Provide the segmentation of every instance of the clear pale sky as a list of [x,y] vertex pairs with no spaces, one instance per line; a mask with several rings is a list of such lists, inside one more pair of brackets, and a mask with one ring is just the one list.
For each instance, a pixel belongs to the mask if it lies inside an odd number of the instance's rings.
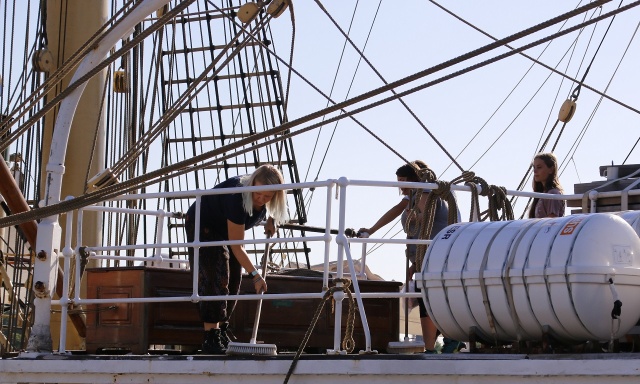
[[[406,104],[427,128],[458,161],[463,169],[473,171],[489,183],[515,190],[541,143],[556,121],[559,108],[577,85],[536,64],[520,55],[516,55],[405,97]],[[493,41],[426,0],[392,1],[373,1],[340,0],[321,2],[332,16],[387,81],[393,82],[486,45]],[[588,27],[580,34],[575,32],[525,52],[572,77],[580,79],[595,56],[585,83],[622,102],[636,109],[640,108],[638,97],[640,58],[639,41],[631,39],[640,21],[640,9],[635,8],[616,17],[597,55],[596,51],[609,24],[610,18]],[[573,193],[574,184],[600,180],[598,166],[624,161],[637,139],[640,128],[638,114],[583,88],[578,99],[576,114],[566,127],[555,151],[561,163],[561,181],[567,193]],[[299,72],[336,101],[343,101],[382,86],[383,82],[348,44],[343,52],[344,39],[314,0],[294,1],[296,33],[292,64]],[[348,118],[293,138],[300,176],[308,181],[340,178],[392,181],[402,160]],[[408,160],[423,159],[443,181],[459,176],[460,172],[411,114],[397,100],[354,116],[364,125]],[[567,12],[587,2],[550,0],[528,1],[500,1],[442,0],[441,5],[496,38],[503,38]],[[358,188],[350,189],[347,227],[368,227],[401,198],[395,188]],[[291,84],[288,114],[290,121],[327,107],[327,101],[294,75]],[[404,252],[402,246],[383,246],[370,254],[367,260],[372,270],[387,279],[404,280]],[[286,13],[271,22],[276,50],[281,57],[288,59],[292,31],[290,14]],[[404,86],[397,91],[407,90],[510,50],[502,47]],[[519,47],[581,22],[586,16],[580,15],[571,19],[566,25],[557,24],[510,44]],[[324,195],[316,194],[309,208],[309,225],[324,227]],[[469,217],[469,197],[459,195],[463,221]],[[612,1],[595,11],[596,15],[614,10],[620,3]],[[375,234],[383,237],[389,228],[394,235],[402,228],[390,225]],[[324,253],[314,245],[313,262],[320,262]],[[637,150],[628,157],[627,164],[640,163]],[[521,198],[515,206],[516,215],[520,217],[525,203]],[[547,150],[551,149],[561,126],[557,126]],[[369,103],[364,102],[346,109],[351,110]],[[353,245],[354,253],[359,254],[360,245]],[[628,52],[614,75],[628,45]],[[390,96],[389,91],[373,100]],[[333,227],[338,228],[334,211]],[[463,150],[476,133],[476,139]],[[531,190],[529,179],[524,190]]]
[[[404,100],[421,121],[453,156],[457,156],[479,130],[484,128],[457,160],[464,169],[473,171],[489,183],[516,190],[540,144],[556,121],[560,107],[577,85],[538,65],[532,67],[529,59],[516,55],[496,63],[408,96]],[[387,82],[392,82],[489,44],[492,40],[426,1],[323,1],[324,5],[343,30],[348,31],[353,16],[350,37]],[[600,96],[582,87],[574,117],[567,125],[554,153],[561,163],[561,181],[567,193],[573,193],[574,184],[602,180],[598,166],[624,161],[639,135],[638,114],[605,99],[600,102]],[[294,54],[294,67],[329,95],[335,77],[332,99],[342,101],[379,87],[384,84],[363,60],[358,67],[358,56],[350,46],[345,47],[342,63],[338,69],[344,39],[314,1],[299,1],[295,3],[296,39]],[[308,180],[347,177],[351,179],[395,180],[395,170],[404,162],[352,121],[345,119],[322,128]],[[616,17],[585,79],[585,84],[604,92],[609,82],[608,95],[636,109],[640,108],[638,99],[640,42],[631,39],[640,21],[640,9],[635,8]],[[357,115],[357,119],[408,160],[423,159],[445,181],[459,176],[460,172],[411,115],[397,100]],[[441,1],[441,5],[496,38],[503,38],[567,12],[587,2],[546,0],[533,2],[511,1]],[[524,52],[574,78],[582,78],[611,20],[607,19],[585,29],[580,35],[576,32]],[[400,198],[396,188],[369,189],[355,188],[350,191],[350,208],[347,227],[369,227]],[[404,280],[404,253],[402,247],[385,245],[368,256],[369,267],[387,279]],[[294,77],[289,104],[289,119],[298,118],[326,106],[326,100]],[[505,47],[401,87],[401,92],[508,51]],[[298,164],[308,164],[318,131],[304,134],[294,139]],[[536,34],[510,43],[515,48],[581,22],[583,15],[571,19],[564,27],[559,23]],[[316,195],[311,206],[309,224],[324,226],[324,216],[318,213],[324,203],[324,196]],[[271,22],[277,36],[291,34],[291,20],[285,15]],[[460,196],[462,219],[468,221],[469,209],[467,196]],[[595,12],[596,16],[617,8],[620,2],[611,2]],[[289,38],[277,44],[278,53],[286,58]],[[526,201],[520,199],[514,207],[517,217],[523,212]],[[625,163],[640,163],[637,149]],[[556,129],[547,148],[550,152],[562,124]],[[629,49],[615,76],[615,71],[629,43]],[[376,236],[383,236],[392,225],[377,231]],[[390,232],[395,235],[401,228],[397,224]],[[322,169],[318,170],[326,149],[327,153]],[[524,190],[532,190],[529,179]],[[307,173],[300,165],[301,178]],[[333,134],[332,143],[327,151],[327,144]],[[352,248],[359,255],[358,245]]]

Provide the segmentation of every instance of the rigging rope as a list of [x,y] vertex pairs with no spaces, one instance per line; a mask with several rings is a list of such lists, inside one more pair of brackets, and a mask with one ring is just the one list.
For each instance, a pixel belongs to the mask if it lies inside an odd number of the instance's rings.
[[[345,42],[343,46],[343,54],[346,47],[347,42],[351,43],[352,47],[355,47],[356,51],[360,53],[358,49],[348,36],[351,30],[351,26],[353,22],[358,3],[356,3],[349,28],[348,34],[344,32],[331,17],[329,13],[324,8],[321,3],[317,2],[320,7],[345,37]],[[317,180],[323,167],[339,123],[337,120],[333,128],[329,141],[326,146],[324,154],[316,173],[314,180]],[[380,0],[373,18],[370,24],[369,30],[363,46],[362,51],[366,49],[378,15],[382,0]],[[361,63],[364,57],[362,53],[361,53],[353,73],[345,98],[349,96],[356,78]],[[307,209],[309,209],[314,191],[309,190],[306,195],[310,196],[306,202]],[[375,135],[372,136],[376,139],[389,149],[390,146]],[[371,134],[371,132],[368,128],[364,128],[365,127],[353,117],[350,118]],[[329,98],[327,98],[328,104],[334,102]],[[340,67],[340,63],[336,72],[336,79]],[[310,161],[307,173],[308,174],[311,164]],[[330,94],[330,96],[333,92],[333,85]],[[340,113],[346,113],[343,109]],[[318,141],[320,135],[318,133],[317,139]],[[376,69],[372,67],[375,72],[377,73]],[[307,176],[305,176],[305,181],[307,180]],[[342,55],[340,60],[342,60]]]
[[[573,154],[568,158],[572,159],[587,131],[603,98],[602,97],[598,100],[596,108],[592,112],[588,120],[588,123],[584,126],[579,135],[580,138],[574,143],[569,151]],[[619,61],[614,72],[606,86],[605,91],[609,88],[614,78],[617,73],[620,66],[628,51],[631,44],[634,40],[640,26],[640,23],[638,23],[634,32],[624,51],[622,56]],[[565,165],[565,160],[563,160],[559,167],[563,168],[562,173],[568,165],[568,161]]]
[[[586,77],[589,72],[602,45],[610,29],[612,24],[615,19],[615,14],[611,19],[607,28],[593,56],[591,61],[586,69],[584,74],[578,85],[574,90],[572,96],[571,94],[571,99],[575,101],[578,99],[582,85],[585,81]],[[621,0],[618,7],[621,6],[623,1]]]
[[[406,162],[409,162],[391,148],[379,138],[369,130],[351,116],[356,113],[354,112],[347,116],[352,119],[362,127],[368,132],[375,138],[386,146]],[[323,95],[326,98],[330,99],[325,95],[316,87],[312,84],[303,76],[294,69],[291,70],[319,93]],[[606,97],[640,114],[640,112],[606,95],[603,96]],[[592,90],[597,93],[602,94],[602,93],[592,88],[586,86],[584,87]],[[569,79],[576,80],[560,72],[558,73]],[[591,24],[591,22],[587,23],[583,23],[580,27],[585,26]],[[560,36],[566,33],[557,33],[554,37]],[[517,53],[520,53],[525,49],[519,48]],[[284,63],[284,61],[276,55],[274,54],[280,61]],[[458,76],[464,73],[459,73],[455,75]],[[544,63],[540,63],[540,65],[546,66]],[[430,83],[428,86],[435,84],[436,83]],[[340,110],[344,113],[347,113],[342,109]],[[555,69],[548,67],[552,70],[555,71]],[[370,108],[377,105],[371,105]],[[388,98],[385,102],[390,101]],[[575,30],[574,27],[571,31]],[[415,92],[417,89],[412,90]],[[359,111],[365,110],[364,108]],[[441,78],[440,81],[444,81]]]
[[[435,180],[439,188],[430,191],[427,196],[425,206],[424,212],[422,212],[419,229],[419,239],[430,239],[432,231],[435,216],[436,206],[438,199],[446,200],[448,207],[448,224],[450,225],[457,222],[457,204],[455,198],[450,189],[451,183],[439,180]],[[427,248],[427,244],[418,244],[416,248],[416,261],[415,265],[417,273],[421,271],[422,263]],[[420,201],[422,190],[417,190],[415,201]]]
[[[11,27],[15,25],[15,11],[16,5],[14,0],[12,10],[13,8],[13,16],[10,23],[7,23],[7,16],[8,6],[5,7],[4,22],[3,29],[6,31],[7,26],[11,25]],[[11,37],[9,41],[10,47],[8,51],[9,53],[9,57],[8,61],[10,65],[13,61],[13,51],[14,33],[15,29],[12,27],[11,30]],[[8,82],[8,89],[11,89],[11,82],[12,78],[13,64],[8,66],[9,71]],[[5,59],[5,55],[7,51],[5,48],[5,42],[3,39],[2,69],[4,68],[6,63]],[[0,128],[0,138],[5,136]],[[2,96],[1,91],[0,93],[0,99]],[[3,32],[4,37],[6,32]],[[6,116],[0,116],[4,118]],[[8,107],[9,102],[6,106]]]
[[[200,85],[212,69],[218,64],[220,64],[218,68],[213,72],[211,78],[213,78],[219,74],[234,57],[240,53],[250,40],[245,38],[241,43],[236,43],[244,32],[252,36],[267,23],[271,17],[261,20],[261,24],[257,24],[248,32],[243,28],[231,39],[216,57],[202,72],[197,78],[193,79],[185,91],[174,103],[169,109],[165,110],[162,116],[150,130],[133,146],[128,151],[118,162],[112,165],[112,171],[114,175],[121,175],[124,170],[130,163],[135,161],[141,152],[147,148],[175,119],[199,93],[203,89],[207,86],[206,82],[202,86]],[[232,47],[234,48],[229,55],[228,52]]]
[[[9,115],[13,117],[13,120],[3,122],[0,126],[0,136],[7,134],[10,128],[35,107],[38,102],[42,99],[54,88],[59,85],[59,83],[70,71],[74,69],[77,65],[91,49],[99,43],[105,35],[103,32],[108,28],[112,28],[120,23],[123,19],[115,20],[124,11],[126,4],[121,9],[90,38],[59,68],[54,73],[49,75],[44,83],[28,94],[24,101],[16,107]],[[11,135],[8,135],[6,140],[0,143],[0,151],[4,150],[12,142],[20,135],[24,134],[27,129],[34,124],[61,101],[63,97],[57,97],[43,107],[36,115],[31,117]],[[65,96],[79,86],[84,82],[83,78],[69,85],[65,91]],[[134,10],[140,3],[133,0],[129,2],[134,4],[128,14]],[[114,20],[116,21],[111,25]]]
[[[561,129],[561,132],[558,136],[557,143],[567,123],[572,117],[575,110],[575,101],[571,102],[573,107],[562,117],[567,102],[566,100],[559,112],[556,122],[548,134],[544,142],[534,154],[536,154],[544,151],[555,129],[560,121],[564,123]],[[489,151],[498,141],[511,126],[511,123],[507,128],[506,127],[498,137],[484,152],[474,163],[472,167],[476,165]],[[524,187],[524,183],[528,180],[530,172],[532,171],[531,163],[526,172],[517,189],[520,190]],[[581,29],[577,37],[572,44],[575,50],[579,36],[582,34],[583,29]],[[558,62],[558,64],[563,60],[567,53],[566,52]],[[544,81],[546,82],[551,76],[551,72]],[[517,200],[517,198],[512,197],[511,200],[513,202]],[[533,100],[535,94],[530,98],[529,102]],[[592,32],[592,37],[595,32],[595,27]],[[542,89],[542,84],[536,93]],[[566,66],[568,67],[570,59]],[[573,51],[571,56],[573,58]],[[594,10],[594,16],[596,11]],[[512,123],[516,120],[514,119]],[[520,112],[524,111],[524,109]]]
[[290,47],[289,61],[288,68],[287,81],[285,89],[286,89],[283,101],[283,113],[284,111],[283,121],[288,121],[288,104],[289,96],[291,81],[291,68],[293,65],[293,58],[295,42],[296,31],[295,18],[294,6],[293,1],[289,1],[288,5],[290,16],[292,29],[292,33]]
[[[242,139],[232,145],[224,146],[160,170],[153,171],[114,186],[79,197],[69,202],[63,201],[46,207],[38,208],[26,213],[17,214],[0,219],[0,227],[15,224],[64,212],[70,207],[75,209],[115,197],[125,192],[133,185],[144,184],[149,186],[151,179],[165,180],[179,174],[194,170],[193,166],[199,162],[219,155],[234,148],[252,143],[254,147],[268,145],[271,141],[255,144],[256,140],[289,131],[277,139],[280,140],[294,136],[315,128],[319,125],[313,124],[294,133],[290,132],[291,128],[318,117],[353,104],[365,96],[361,96],[335,105],[292,121],[284,123],[280,126],[264,132],[258,133],[251,138]],[[526,45],[513,51],[508,52],[425,84],[357,109],[342,116],[336,116],[329,121],[335,121],[369,109],[400,97],[487,65],[491,63],[574,31],[580,28],[634,7],[640,5],[640,0],[568,29],[551,35]],[[555,18],[550,21],[528,29],[522,32],[459,57],[409,77],[390,84],[392,88],[411,80],[415,77],[425,76],[440,69],[454,64],[461,60],[481,54],[486,49],[492,49],[505,43],[548,26],[549,23],[556,23],[567,17],[571,17],[576,11],[574,11]],[[389,86],[383,86],[364,95],[373,95],[386,91]],[[602,1],[588,5],[598,6]]]
[[[519,54],[535,63],[556,74],[575,83],[579,83],[579,80],[538,60],[544,51],[544,49],[536,59],[521,51]],[[497,38],[474,25],[449,10],[445,8],[434,0],[429,0],[435,5],[455,18],[493,40],[498,40]],[[582,87],[583,87],[619,105],[636,113],[640,113],[640,111],[606,94],[606,93],[596,89],[582,82]],[[465,146],[456,157],[457,158],[461,155],[486,125],[493,116],[492,114],[470,141]],[[502,106],[511,93],[510,93],[500,105],[498,109]],[[510,49],[515,49],[508,44],[504,45]],[[451,164],[446,167],[443,173],[447,171]],[[533,63],[528,72],[533,67]],[[518,86],[519,82],[514,88]],[[517,189],[520,190],[522,186]]]
[[[422,188],[411,192],[415,194],[410,200],[409,212],[406,226],[409,231],[416,226],[409,223],[419,215],[420,222],[418,239],[433,239],[432,233],[438,199],[447,201],[448,211],[447,220],[449,225],[456,223],[458,219],[457,201],[455,195],[451,190],[451,186],[462,182],[471,188],[472,196],[471,205],[470,222],[474,221],[474,213],[480,216],[477,185],[481,187],[481,194],[488,197],[489,206],[487,215],[491,221],[506,220],[513,220],[513,210],[506,196],[506,187],[489,186],[483,178],[476,176],[474,172],[466,171],[460,176],[449,182],[437,180],[433,171],[427,168],[419,171],[422,182],[438,184],[438,188],[431,190],[427,196],[424,211],[420,213],[418,206],[423,194]],[[424,244],[418,244],[416,252],[416,271],[419,272],[428,246]]]
[[[575,103],[579,97],[581,88],[584,82],[607,35],[616,16],[614,15],[611,19],[604,34],[603,35],[599,44],[591,59],[591,60],[578,84],[574,89],[569,99],[565,101],[559,115],[558,119],[549,133],[545,141],[538,152],[543,152],[555,128],[561,120],[563,123],[559,133],[552,147],[551,152],[554,153],[567,124],[569,122],[575,111]],[[524,187],[524,183],[529,177],[534,165],[530,164],[518,188],[519,191]],[[521,218],[523,218],[526,214],[533,198],[529,197]],[[562,117],[563,110],[566,105],[570,105],[571,110],[566,112],[565,118]],[[512,196],[511,202],[515,201],[515,196]],[[592,39],[595,32],[595,27],[592,33]],[[622,0],[618,7],[619,8],[622,4]]]
[[[333,23],[336,28],[337,28],[356,51],[361,59],[365,61],[378,77],[385,85],[389,85],[388,82],[368,59],[364,54],[341,28],[339,25],[322,5],[319,0],[315,0],[319,7],[324,11],[327,16]],[[450,153],[446,149],[415,113],[400,96],[397,99],[415,120],[448,157],[459,169],[461,171],[465,171],[462,167]],[[389,91],[394,95],[398,95],[395,89],[391,88]]]
[[[329,92],[326,106],[329,106],[331,102],[330,98],[333,94],[340,70],[342,66],[342,62],[346,49],[348,40],[345,38],[340,55]],[[317,132],[314,145],[310,155],[308,164],[304,179],[302,180],[307,181],[313,161],[315,157],[315,153],[319,142],[323,127],[320,127]],[[314,180],[316,180],[321,170],[327,153],[331,144],[333,137],[333,133],[326,147],[324,156],[321,163],[318,167],[318,171]],[[355,4],[350,20],[348,33],[350,33],[359,3],[359,0]],[[346,97],[349,95],[353,81],[359,67],[360,62],[359,60],[352,78],[352,82],[347,91]],[[326,13],[327,13],[321,4],[316,0],[316,4]],[[371,24],[372,29],[376,19],[375,16]],[[335,134],[335,126],[333,131]],[[339,122],[336,122],[336,127],[337,125]],[[367,36],[367,42],[369,37]]]
[[[561,73],[554,68],[548,67],[553,70],[548,74],[546,78],[517,114],[502,131],[489,147],[481,154],[471,166],[470,169],[476,166],[480,161],[502,137],[507,132],[533,100],[544,85],[550,79],[553,72]],[[460,152],[458,155],[459,156],[468,148],[471,143],[479,134],[494,116],[524,79],[539,61],[530,57],[523,53],[519,54],[523,56],[529,58],[534,61],[529,67],[528,69],[498,107],[482,126],[478,132],[474,135]],[[537,58],[541,57],[542,55],[551,44],[550,40]],[[557,67],[560,64],[566,55],[566,52],[558,61]],[[559,27],[560,31],[566,25],[567,21],[566,21]],[[582,32],[581,30],[572,45],[574,45]],[[507,45],[508,48],[515,49],[509,45]],[[545,64],[540,63],[540,65],[545,66]],[[449,165],[445,170],[449,169]],[[493,38],[492,36],[487,34],[489,36]]]
[[[283,383],[287,384],[296,367],[300,357],[307,343],[327,301],[332,298],[335,292],[345,292],[348,297],[348,314],[345,334],[341,346],[347,353],[351,353],[355,346],[355,342],[353,338],[353,332],[355,320],[355,310],[356,308],[355,301],[349,288],[351,281],[345,278],[335,278],[332,282],[345,284],[341,286],[330,287],[325,293],[318,306],[307,331],[304,336],[288,370]],[[331,304],[335,304],[335,300]]]

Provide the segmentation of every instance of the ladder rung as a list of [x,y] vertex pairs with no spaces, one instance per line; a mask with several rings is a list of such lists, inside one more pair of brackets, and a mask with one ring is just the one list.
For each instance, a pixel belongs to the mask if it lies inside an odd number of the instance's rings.
[[[181,54],[197,53],[202,52],[206,52],[214,50],[221,50],[226,48],[226,45],[215,45],[205,47],[200,47],[180,49],[168,50],[162,51],[162,56]],[[261,42],[252,41],[246,42],[245,47],[262,46]]]
[[[262,77],[269,76],[274,76],[279,74],[279,71],[274,70],[272,71],[263,71],[251,72],[239,74],[235,74],[212,76],[206,77],[201,80],[207,82],[223,80],[232,80],[240,78]],[[195,79],[191,78],[186,79],[174,79],[169,81],[165,80],[164,85],[190,84]]]
[[[226,163],[228,164],[221,163],[219,164],[213,164],[207,167],[202,168],[205,169],[223,169],[227,168],[231,169],[236,168],[249,168],[254,167],[255,163],[238,163],[234,164]],[[265,164],[272,164],[269,162],[260,162],[259,161],[258,166]],[[289,162],[281,162],[284,164],[291,165]],[[290,193],[290,190],[286,192]]]
[[207,141],[223,140],[221,139],[229,140],[233,140],[246,138],[252,136],[252,134],[228,134],[230,135],[218,136],[213,136],[191,137],[193,138],[187,137],[175,138],[167,139],[166,142],[169,143],[194,142]]
[[257,108],[273,106],[277,106],[281,104],[280,100],[273,102],[260,102],[256,103],[236,104],[229,105],[223,106],[216,106],[193,108],[186,108],[182,110],[182,113],[201,112],[209,112],[221,110],[242,109],[249,107],[252,108]]

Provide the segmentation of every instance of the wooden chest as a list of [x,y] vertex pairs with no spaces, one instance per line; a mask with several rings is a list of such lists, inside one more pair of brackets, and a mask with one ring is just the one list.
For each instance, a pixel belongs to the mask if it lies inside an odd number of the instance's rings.
[[[105,349],[119,349],[128,350],[135,354],[146,354],[150,345],[200,347],[203,337],[202,324],[199,319],[196,304],[189,302],[88,305],[86,349],[89,354]],[[92,299],[148,297],[191,296],[191,276],[189,271],[140,267],[87,269],[87,298]],[[276,345],[280,351],[296,351],[307,331],[320,300],[264,300],[258,332],[258,341]],[[389,342],[398,340],[399,330],[399,298],[383,299],[363,299],[372,338],[372,348],[382,352]],[[267,277],[269,293],[320,292],[323,280],[319,277],[271,275]],[[333,347],[334,317],[330,303],[326,303],[307,345],[307,351],[320,352]],[[257,301],[239,301],[231,318],[230,327],[238,342],[249,342],[253,326]],[[361,292],[398,292],[402,283],[385,281],[359,281]],[[359,315],[356,310],[354,337],[357,351],[365,348],[365,338]],[[249,277],[244,275],[240,293],[252,293],[253,285]],[[342,325],[344,334],[348,309],[344,304]]]

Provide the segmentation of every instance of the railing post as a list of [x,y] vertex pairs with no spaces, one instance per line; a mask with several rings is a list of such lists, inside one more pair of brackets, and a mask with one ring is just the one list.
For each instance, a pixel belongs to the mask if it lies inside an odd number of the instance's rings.
[[77,288],[74,291],[74,301],[80,300],[80,294],[82,266],[81,265],[82,261],[82,257],[80,257],[79,247],[82,247],[82,231],[83,223],[84,209],[79,209],[76,214],[76,241],[75,254],[76,256],[74,260],[76,265],[75,272],[75,282],[74,286]]
[[38,225],[38,230],[35,253],[36,257],[34,264],[33,281],[34,301],[34,320],[27,346],[26,351],[36,353],[50,353],[53,351],[50,325],[51,315],[51,307],[52,293],[57,276],[56,262],[61,242],[61,230],[57,215],[44,218]]
[[367,243],[362,243],[362,250],[360,262],[361,264],[361,269],[357,276],[358,277],[366,278],[366,265],[367,247]]
[[325,293],[328,289],[328,282],[329,270],[330,254],[332,237],[330,232],[331,224],[332,200],[333,188],[336,182],[327,185],[326,206],[325,233],[324,248],[324,256],[323,279],[323,285],[322,289]]
[[[158,216],[156,230],[156,243],[161,244],[163,239],[163,228],[165,220],[165,210],[158,210]],[[158,247],[154,249],[153,256],[154,261],[153,262],[153,266],[161,266],[162,261],[161,248]]]
[[62,257],[64,268],[62,283],[63,283],[62,292],[60,299],[61,314],[60,317],[60,326],[59,353],[66,353],[67,318],[69,299],[69,286],[70,264],[73,259],[74,252],[71,246],[73,229],[73,211],[72,211],[67,214],[66,221],[65,242],[65,246],[62,251]]
[[200,212],[201,208],[201,201],[202,195],[197,195],[195,202],[195,215],[194,236],[194,240],[192,245],[194,254],[193,259],[192,274],[193,278],[192,285],[192,302],[198,302],[199,300],[198,280],[199,274],[199,256],[200,248],[199,244],[200,240],[200,226],[201,216]]
[[[336,303],[335,308],[334,333],[334,349],[327,351],[327,353],[342,354],[347,352],[341,350],[340,344],[342,312],[342,304],[344,297],[344,292],[339,291],[334,293],[334,298]],[[345,224],[346,198],[346,190],[349,180],[342,176],[337,182],[339,193],[339,221],[338,232],[339,236],[344,234]],[[341,280],[344,276],[344,245],[342,242],[338,242],[338,252],[336,264],[336,277]],[[343,283],[337,281],[336,286],[338,287],[342,287]]]
[[590,206],[590,213],[596,213],[597,211],[597,206],[598,192],[595,190],[593,190],[589,192]]
[[352,277],[353,275],[357,278],[352,279],[352,284],[358,307],[359,312],[363,327],[365,338],[365,353],[372,353],[371,346],[371,340],[370,331],[361,295],[354,264],[351,254],[348,241],[345,235],[341,231],[338,235],[337,241],[339,244],[343,243]]

